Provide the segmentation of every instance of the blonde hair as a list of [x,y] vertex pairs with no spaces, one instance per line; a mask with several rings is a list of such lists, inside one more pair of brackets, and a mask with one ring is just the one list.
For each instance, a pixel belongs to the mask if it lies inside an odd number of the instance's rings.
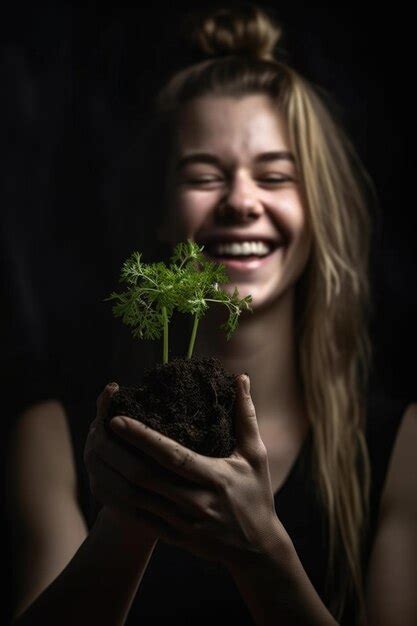
[[258,93],[268,95],[283,114],[289,131],[290,147],[295,155],[305,207],[313,235],[313,247],[307,266],[296,287],[296,324],[298,331],[298,369],[312,432],[312,473],[328,524],[329,557],[327,566],[326,593],[329,598],[329,608],[338,620],[341,616],[348,597],[358,604],[359,624],[366,623],[362,561],[365,540],[368,530],[371,469],[365,436],[366,397],[372,352],[368,329],[371,306],[369,279],[369,264],[371,221],[367,205],[366,190],[376,195],[371,181],[335,114],[330,112],[331,99],[323,89],[309,82],[286,64],[275,59],[274,52],[282,33],[279,23],[256,5],[243,3],[237,8],[216,7],[189,14],[184,22],[183,36],[203,59],[186,67],[172,76],[156,98],[156,112],[166,138],[173,131],[175,115],[185,101],[205,94],[238,97]]

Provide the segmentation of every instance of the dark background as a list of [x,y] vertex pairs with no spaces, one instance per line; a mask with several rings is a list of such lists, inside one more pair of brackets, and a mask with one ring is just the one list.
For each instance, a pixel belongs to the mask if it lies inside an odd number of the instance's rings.
[[[125,153],[133,139],[140,137],[152,99],[164,78],[183,65],[176,37],[181,17],[194,3],[164,4],[157,2],[143,9],[127,3],[88,4],[54,3],[38,6],[15,2],[3,12],[1,28],[1,92],[0,105],[2,164],[0,238],[2,286],[2,333],[4,424],[12,424],[23,407],[41,398],[52,397],[69,382],[81,394],[95,397],[109,380],[112,333],[122,323],[111,316],[110,304],[101,302],[116,287],[121,264],[132,251],[141,247],[152,210],[152,189],[146,191],[140,168],[129,171],[129,186],[123,183],[126,166]],[[366,14],[360,6],[312,7],[300,2],[264,3],[260,5],[273,7],[282,23],[287,62],[313,82],[325,88],[338,104],[341,118],[378,191],[381,214],[380,225],[373,247],[373,287],[376,314],[372,326],[375,360],[372,385],[395,399],[417,401],[415,364],[417,304],[416,288],[415,203],[410,194],[414,180],[406,170],[407,139],[410,126],[407,104],[409,100],[412,41],[407,16],[397,3],[395,13]]]

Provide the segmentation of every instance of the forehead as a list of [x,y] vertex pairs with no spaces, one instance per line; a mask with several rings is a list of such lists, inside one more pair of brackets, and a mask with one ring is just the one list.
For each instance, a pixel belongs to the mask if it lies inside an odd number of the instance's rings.
[[273,101],[267,95],[251,95],[238,98],[215,96],[206,96],[195,99],[183,105],[177,117],[176,134],[176,152],[182,155],[187,152],[202,149],[220,152],[225,156],[248,156],[263,151],[269,151],[289,148],[285,121],[283,116]]

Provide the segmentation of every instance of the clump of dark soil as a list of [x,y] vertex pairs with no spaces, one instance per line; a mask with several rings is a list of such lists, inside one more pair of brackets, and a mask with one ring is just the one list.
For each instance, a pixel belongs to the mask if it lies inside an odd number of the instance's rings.
[[115,415],[125,415],[138,420],[200,454],[213,457],[229,457],[236,445],[234,426],[235,377],[225,371],[219,359],[212,357],[199,357],[190,359],[176,358],[166,364],[161,364],[145,370],[141,384],[137,386],[125,387],[119,386],[119,391],[113,394],[108,411],[107,424]]

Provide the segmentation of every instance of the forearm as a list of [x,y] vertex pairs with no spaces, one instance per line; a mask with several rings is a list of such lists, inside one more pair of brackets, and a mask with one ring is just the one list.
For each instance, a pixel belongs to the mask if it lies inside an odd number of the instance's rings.
[[103,626],[120,626],[124,624],[133,601],[157,542],[154,536],[144,530],[137,523],[137,540],[132,532],[126,533],[128,522],[103,507],[88,536],[67,566],[61,573],[30,606],[26,611],[13,622],[16,626],[27,626],[57,624],[61,626],[72,626],[76,624],[99,624]]
[[257,626],[337,626],[337,622],[322,601],[308,577],[300,561],[292,543],[284,546],[280,543],[271,546],[263,557],[249,565],[230,566],[229,571],[251,614]]

